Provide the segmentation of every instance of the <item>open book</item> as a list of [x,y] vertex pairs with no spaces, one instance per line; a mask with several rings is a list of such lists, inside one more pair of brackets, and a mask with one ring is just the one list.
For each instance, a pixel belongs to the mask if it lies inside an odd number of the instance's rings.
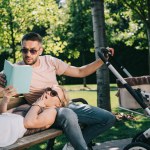
[[32,74],[32,67],[28,65],[21,65],[13,64],[10,62],[6,60],[5,60],[3,73],[6,75],[7,84],[5,85],[11,85],[16,89],[18,94],[29,93],[30,86]]

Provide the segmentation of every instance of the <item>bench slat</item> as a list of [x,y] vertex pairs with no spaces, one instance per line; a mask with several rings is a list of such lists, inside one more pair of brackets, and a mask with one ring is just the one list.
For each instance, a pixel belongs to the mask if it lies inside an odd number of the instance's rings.
[[49,139],[55,138],[56,137],[62,134],[63,132],[61,130],[55,129],[47,129],[47,130],[37,133],[27,136],[24,137],[17,140],[18,141],[13,144],[9,146],[2,148],[0,148],[0,150],[18,150],[18,149],[20,150],[26,148],[28,148],[33,145],[40,143]]

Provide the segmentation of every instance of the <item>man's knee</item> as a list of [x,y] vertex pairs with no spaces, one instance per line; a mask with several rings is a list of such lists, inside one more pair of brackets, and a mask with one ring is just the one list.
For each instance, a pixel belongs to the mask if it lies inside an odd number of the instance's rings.
[[68,108],[62,108],[58,111],[57,118],[59,121],[59,123],[62,123],[60,124],[64,126],[65,124],[65,126],[68,125],[72,125],[78,123],[78,119],[76,113],[72,110]]
[[111,112],[108,120],[108,124],[110,124],[114,125],[115,121],[116,123],[116,119],[115,114],[114,116]]

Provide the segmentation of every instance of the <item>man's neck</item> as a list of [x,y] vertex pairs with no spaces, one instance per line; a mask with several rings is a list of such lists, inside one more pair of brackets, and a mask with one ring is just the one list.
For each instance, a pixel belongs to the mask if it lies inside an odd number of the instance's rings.
[[38,59],[36,63],[31,66],[34,68],[41,66],[40,65],[40,59]]

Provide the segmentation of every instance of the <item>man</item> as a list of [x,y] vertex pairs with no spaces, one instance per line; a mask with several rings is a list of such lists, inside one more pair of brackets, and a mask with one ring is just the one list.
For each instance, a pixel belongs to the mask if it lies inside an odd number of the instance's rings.
[[[51,56],[50,55],[40,56],[43,52],[42,43],[42,39],[39,34],[35,33],[29,33],[24,35],[21,42],[21,50],[23,58],[23,61],[18,63],[20,65],[30,65],[33,67],[33,71],[30,89],[30,93],[24,95],[27,101],[31,104],[35,102],[37,98],[38,98],[42,95],[45,88],[50,87],[54,84],[58,84],[56,77],[56,75],[64,75],[72,77],[76,77],[81,78],[89,75],[95,72],[98,68],[102,66],[103,64],[102,60],[99,59],[87,65],[80,67],[71,66],[62,61],[61,60]],[[63,150],[71,149],[82,150],[88,150],[88,144],[96,137],[100,134],[112,127],[115,121],[115,117],[109,112],[100,108],[87,105],[83,104],[78,104],[70,103],[67,108],[58,108],[56,120],[53,127],[60,128],[63,130],[71,145],[66,144]],[[86,125],[81,132],[80,128],[79,123]],[[0,77],[1,82],[6,81],[1,78]],[[53,106],[55,102],[52,102]]]

